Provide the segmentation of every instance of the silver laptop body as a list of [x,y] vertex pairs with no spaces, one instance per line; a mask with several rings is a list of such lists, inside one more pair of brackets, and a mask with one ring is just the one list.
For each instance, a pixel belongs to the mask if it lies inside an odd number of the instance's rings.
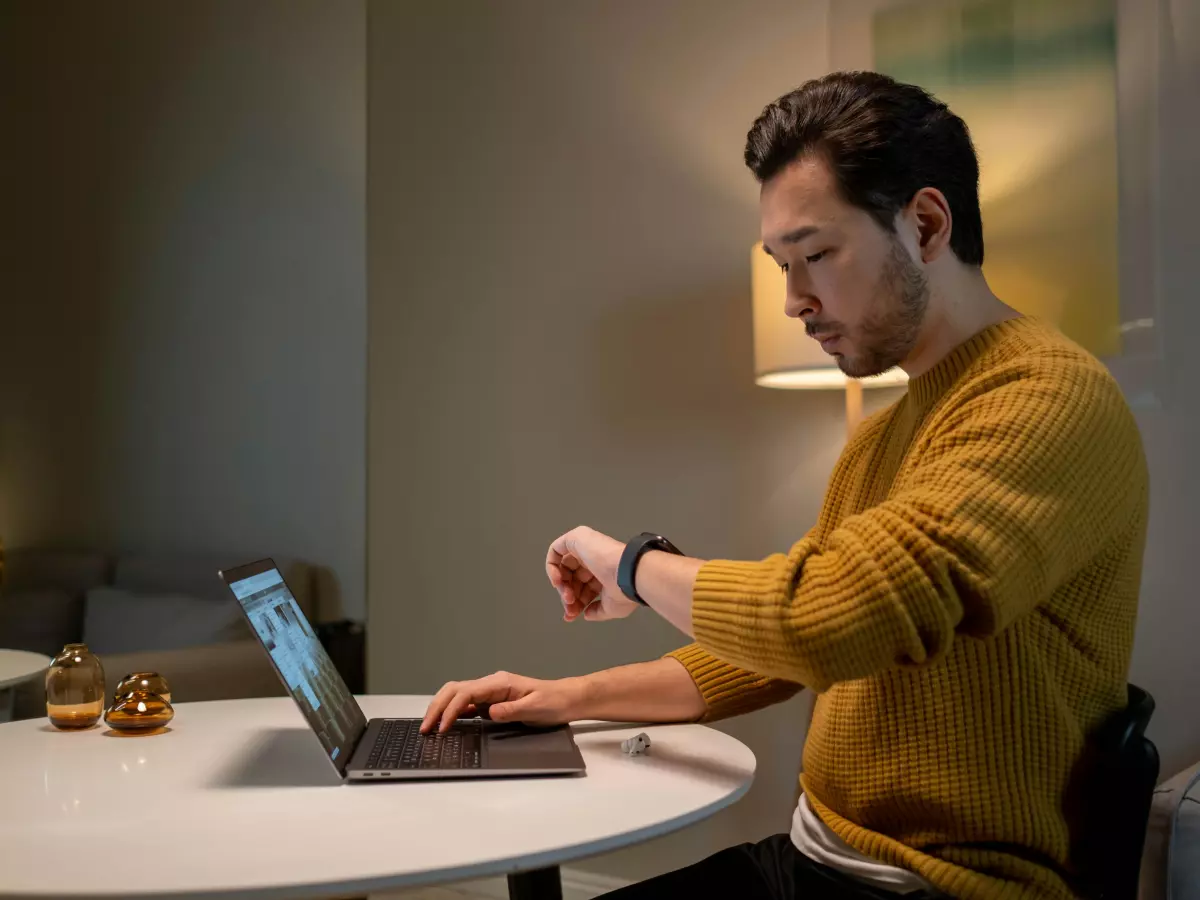
[[232,592],[275,669],[339,774],[350,781],[366,781],[583,774],[586,767],[569,726],[541,729],[477,719],[459,720],[447,734],[422,736],[418,733],[419,719],[373,719],[369,722],[334,666],[273,561],[266,559],[218,573]]

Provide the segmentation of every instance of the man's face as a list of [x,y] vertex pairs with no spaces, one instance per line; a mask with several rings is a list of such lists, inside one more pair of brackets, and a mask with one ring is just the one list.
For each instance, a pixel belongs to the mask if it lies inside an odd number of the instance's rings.
[[803,320],[808,334],[816,338],[845,374],[857,378],[879,374],[903,362],[913,352],[930,296],[925,275],[896,235],[882,229],[868,213],[840,199],[832,174],[821,159],[807,158],[794,162],[763,185],[760,197],[761,225],[764,248],[785,269],[787,282],[785,315]]

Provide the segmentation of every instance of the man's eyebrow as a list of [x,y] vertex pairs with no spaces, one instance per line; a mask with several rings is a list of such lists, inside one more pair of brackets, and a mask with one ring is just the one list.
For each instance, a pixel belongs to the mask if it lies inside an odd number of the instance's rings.
[[798,228],[783,235],[781,239],[784,244],[792,244],[797,243],[814,234],[820,231],[819,226],[811,225]]
[[[819,232],[821,227],[814,225],[807,225],[793,230],[782,235],[780,239],[783,244],[795,244]],[[773,257],[774,255],[764,242],[763,246],[764,252]]]

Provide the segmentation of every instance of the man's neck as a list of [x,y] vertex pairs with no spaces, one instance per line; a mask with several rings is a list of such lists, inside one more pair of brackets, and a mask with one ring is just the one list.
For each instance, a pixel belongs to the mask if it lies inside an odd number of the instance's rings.
[[1001,301],[990,290],[980,270],[974,269],[955,272],[946,285],[932,286],[930,300],[920,335],[912,353],[900,367],[912,378],[918,377],[931,369],[959,345],[990,326],[1017,317],[1021,314]]

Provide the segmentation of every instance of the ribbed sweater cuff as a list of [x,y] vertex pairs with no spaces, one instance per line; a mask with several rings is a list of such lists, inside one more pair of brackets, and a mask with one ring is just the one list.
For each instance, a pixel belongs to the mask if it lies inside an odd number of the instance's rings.
[[743,670],[723,662],[697,644],[692,644],[665,655],[677,660],[685,667],[700,691],[708,710],[699,722],[712,722],[750,712],[787,699],[796,693],[800,686]]

